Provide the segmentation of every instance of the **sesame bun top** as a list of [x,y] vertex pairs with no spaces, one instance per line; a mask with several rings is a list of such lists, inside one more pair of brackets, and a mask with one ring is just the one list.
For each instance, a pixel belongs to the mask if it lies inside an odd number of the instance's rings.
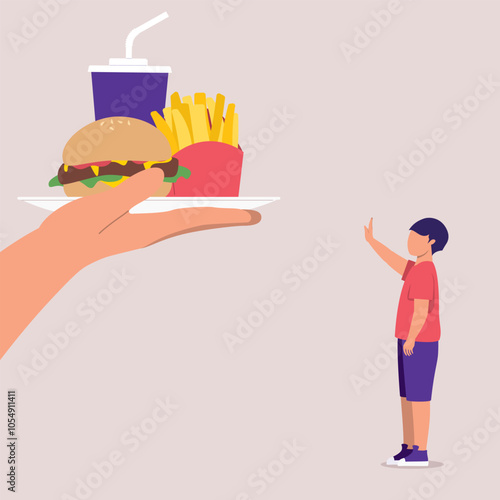
[[88,124],[73,135],[66,145],[63,151],[63,162],[67,165],[76,165],[110,161],[167,161],[171,156],[171,149],[168,141],[161,131],[149,123],[138,119],[126,117],[109,117]]

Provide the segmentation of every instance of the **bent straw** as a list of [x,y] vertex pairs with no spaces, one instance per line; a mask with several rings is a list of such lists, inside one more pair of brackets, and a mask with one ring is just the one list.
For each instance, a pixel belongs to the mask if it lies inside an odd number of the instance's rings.
[[125,42],[126,48],[126,58],[131,60],[132,56],[133,44],[137,36],[143,32],[169,17],[167,12],[163,12],[163,13],[150,20],[143,24],[133,29],[128,35]]

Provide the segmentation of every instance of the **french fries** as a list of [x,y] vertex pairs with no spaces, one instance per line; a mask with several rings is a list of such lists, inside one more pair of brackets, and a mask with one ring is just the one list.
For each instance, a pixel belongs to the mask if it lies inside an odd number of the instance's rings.
[[150,114],[157,128],[163,133],[170,143],[173,154],[186,147],[196,143],[209,141],[225,143],[238,148],[238,115],[235,111],[235,104],[229,104],[224,117],[225,97],[218,93],[215,100],[204,93],[194,93],[194,99],[190,96],[185,96],[181,99],[179,93],[175,92],[171,97],[171,106],[163,109],[163,118],[156,110]]
[[173,130],[172,113],[172,112],[171,108],[164,108],[163,112],[165,121],[170,128],[172,130]]
[[195,96],[195,104],[201,104],[205,106],[206,106],[206,94],[204,93],[195,93],[194,98]]
[[233,145],[233,138],[232,140],[234,124],[235,108],[235,104],[229,104],[226,113],[223,129],[222,142]]
[[178,92],[175,92],[171,97],[171,107],[172,109],[177,108],[181,104],[181,100],[179,95]]
[[193,107],[192,119],[193,141],[195,143],[200,142],[209,141],[209,130],[210,130],[207,112],[204,104],[195,104]]
[[215,111],[215,102],[213,98],[207,98],[207,101],[206,99],[208,114],[210,122],[210,127],[213,122],[214,115]]
[[157,128],[163,133],[169,142],[172,150],[179,150],[177,138],[173,132],[172,126],[167,124],[167,121],[158,114],[160,113],[153,111],[151,115]]
[[225,98],[221,94],[217,94],[213,117],[212,120],[212,126],[210,134],[210,141],[219,141],[219,135],[220,135],[223,118],[224,106]]
[[179,105],[178,110],[181,114],[185,121],[188,128],[188,132],[191,139],[191,143],[193,143],[192,122],[191,116],[192,112],[191,113],[192,104],[186,103],[181,103],[183,104]]
[[192,144],[191,132],[187,123],[180,111],[181,110],[175,109],[172,112],[173,121],[175,125],[175,131],[178,144],[178,150],[182,149]]

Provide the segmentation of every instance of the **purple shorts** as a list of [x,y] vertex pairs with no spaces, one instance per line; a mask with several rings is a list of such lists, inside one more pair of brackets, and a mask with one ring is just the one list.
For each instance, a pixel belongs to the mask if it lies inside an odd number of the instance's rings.
[[405,397],[409,401],[431,401],[434,377],[438,358],[438,341],[432,342],[416,342],[411,356],[404,355],[403,346],[406,340],[398,339],[398,365],[400,396]]

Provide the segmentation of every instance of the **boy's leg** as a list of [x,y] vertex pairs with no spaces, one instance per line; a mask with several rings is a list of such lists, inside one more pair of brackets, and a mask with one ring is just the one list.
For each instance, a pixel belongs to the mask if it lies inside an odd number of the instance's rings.
[[403,431],[403,441],[401,451],[388,459],[386,463],[389,465],[397,465],[401,460],[412,452],[414,440],[413,437],[413,417],[411,404],[407,399],[406,395],[405,378],[403,362],[403,340],[398,339],[398,362],[399,384],[401,402]]
[[414,440],[413,437],[413,417],[411,404],[404,395],[404,389],[401,395],[402,423],[403,423],[403,441],[401,451],[393,456],[389,457],[386,463],[389,465],[396,465],[404,458],[412,453]]
[[413,445],[418,446],[418,449],[422,451],[427,450],[427,446],[430,417],[430,403],[438,355],[438,342],[420,342],[416,341],[412,355],[403,357],[403,361],[405,377],[405,386],[407,390],[406,399],[411,408],[413,431]]
[[399,389],[401,401],[403,432],[403,443],[407,445],[409,450],[411,450],[414,443],[413,430],[413,417],[411,405],[411,402],[407,401],[404,365],[404,355],[403,350],[404,340],[398,339],[398,367]]
[[427,450],[427,445],[429,429],[430,415],[430,401],[416,401],[414,402],[407,402],[411,405],[412,411],[412,415],[414,438],[414,443],[421,450]]
[[408,449],[412,449],[414,443],[419,444],[415,441],[414,434],[414,419],[412,407],[412,402],[407,401],[406,397],[401,397],[402,418],[403,428],[403,443],[407,444]]
[[413,429],[413,444],[412,453],[398,462],[398,466],[428,466],[429,462],[428,460],[427,445],[430,415],[430,403],[434,378],[438,355],[438,341],[426,343],[417,341],[413,350],[413,355],[403,357],[407,403],[411,404]]

